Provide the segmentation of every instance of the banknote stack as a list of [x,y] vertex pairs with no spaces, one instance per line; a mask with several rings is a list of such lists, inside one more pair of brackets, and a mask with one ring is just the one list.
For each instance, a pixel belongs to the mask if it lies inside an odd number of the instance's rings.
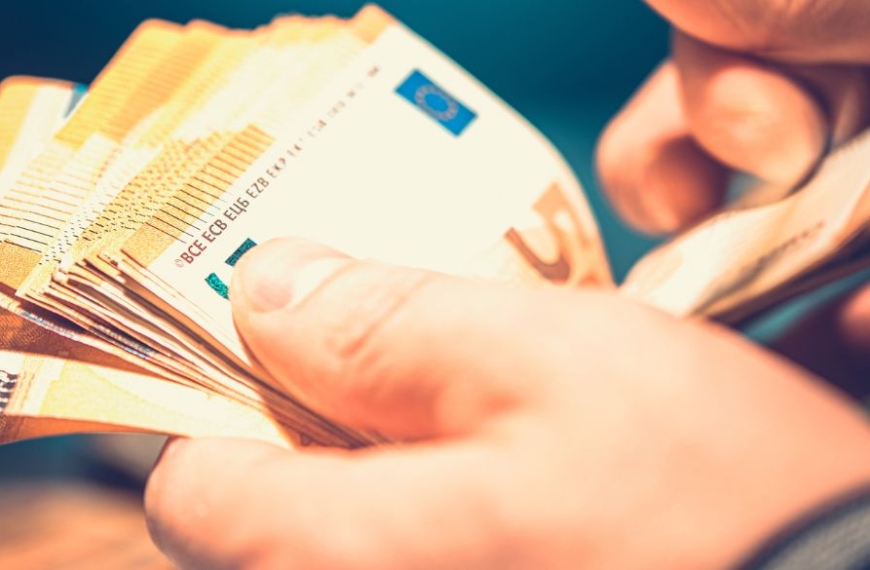
[[[232,323],[228,286],[234,264],[256,244],[284,235],[302,236],[362,257],[478,278],[556,286],[613,287],[603,246],[578,182],[553,147],[525,121],[459,67],[377,7],[368,6],[353,18],[282,16],[256,30],[230,30],[198,20],[183,26],[157,20],[143,23],[88,88],[53,80],[10,77],[0,91],[0,442],[82,431],[133,431],[195,436],[250,437],[289,447],[310,444],[357,446],[377,441],[378,435],[352,432],[321,417],[275,385],[246,351]],[[649,255],[634,270],[620,291],[683,316],[701,314],[734,320],[860,266],[870,211],[870,141],[864,136],[834,153],[806,186],[762,202],[758,192]]]

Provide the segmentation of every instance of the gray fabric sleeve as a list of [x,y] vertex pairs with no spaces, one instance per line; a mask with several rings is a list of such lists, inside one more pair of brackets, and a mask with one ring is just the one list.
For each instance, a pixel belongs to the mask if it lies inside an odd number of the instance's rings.
[[739,566],[739,570],[870,570],[870,487],[839,500],[793,524],[771,540],[747,562]]

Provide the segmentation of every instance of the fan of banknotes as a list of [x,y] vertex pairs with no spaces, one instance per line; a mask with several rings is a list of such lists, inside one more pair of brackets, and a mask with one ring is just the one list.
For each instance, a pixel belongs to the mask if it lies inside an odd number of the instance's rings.
[[[601,240],[576,178],[550,144],[525,121],[459,67],[377,7],[368,6],[353,18],[282,16],[255,30],[231,30],[198,20],[183,26],[157,20],[143,23],[89,87],[30,77],[8,78],[0,90],[0,442],[81,431],[138,431],[193,436],[251,437],[284,446],[315,444],[358,446],[377,441],[377,435],[353,432],[320,416],[276,386],[246,351],[232,323],[228,285],[234,264],[256,244],[284,235],[304,236],[358,256],[478,278],[556,286],[613,287]],[[862,266],[870,202],[870,141],[866,135],[835,151],[803,188],[750,192],[726,211],[651,253],[632,272],[620,291],[682,316],[701,314],[733,320]]]

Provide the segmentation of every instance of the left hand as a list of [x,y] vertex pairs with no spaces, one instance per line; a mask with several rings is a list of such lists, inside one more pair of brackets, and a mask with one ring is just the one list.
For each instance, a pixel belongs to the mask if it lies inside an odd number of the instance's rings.
[[310,449],[292,454],[261,443],[238,441],[178,441],[170,446],[151,476],[146,503],[155,542],[183,569],[428,570],[524,570],[725,569],[733,566],[788,521],[870,480],[870,428],[860,414],[810,376],[724,330],[708,324],[682,321],[611,295],[586,291],[507,287],[350,259],[323,247],[283,240],[257,247],[238,264],[232,295],[238,327],[252,351],[282,386],[328,417],[353,428],[380,432],[404,444],[356,451]]

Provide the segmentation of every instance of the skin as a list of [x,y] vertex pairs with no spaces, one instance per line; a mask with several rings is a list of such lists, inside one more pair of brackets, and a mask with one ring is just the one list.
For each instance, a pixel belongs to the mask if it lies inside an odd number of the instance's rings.
[[[870,427],[849,400],[803,369],[711,324],[678,320],[622,299],[594,292],[510,288],[351,259],[315,244],[283,239],[256,248],[239,263],[232,289],[236,322],[251,351],[280,383],[317,411],[352,427],[379,431],[402,444],[353,452],[326,449],[289,453],[254,442],[209,440],[172,442],[156,467],[145,498],[155,543],[182,569],[521,569],[728,568],[736,565],[786,523],[870,482]],[[743,168],[780,181],[798,178],[819,155],[830,133],[852,133],[865,119],[836,119],[828,102],[865,84],[859,63],[870,61],[870,43],[863,39],[870,10],[866,2],[658,1],[649,3],[688,34],[677,32],[674,58],[662,66],[606,133],[599,151],[600,174],[618,209],[647,230],[673,230],[717,206],[728,168]],[[857,353],[869,328],[862,316],[870,301],[867,295],[837,305],[838,329]],[[841,78],[826,83],[831,99],[820,98],[807,77]],[[858,104],[844,116],[863,117]]]
[[[792,186],[806,176],[829,146],[843,142],[870,125],[870,37],[865,33],[870,20],[870,3],[859,0],[708,0],[699,3],[681,0],[648,0],[648,4],[675,25],[672,56],[657,69],[605,131],[596,153],[600,184],[615,210],[634,228],[656,235],[680,230],[707,216],[721,205],[732,169],[741,170],[769,182]],[[870,395],[870,288],[829,304],[785,335],[775,347],[779,352],[855,395]]]

